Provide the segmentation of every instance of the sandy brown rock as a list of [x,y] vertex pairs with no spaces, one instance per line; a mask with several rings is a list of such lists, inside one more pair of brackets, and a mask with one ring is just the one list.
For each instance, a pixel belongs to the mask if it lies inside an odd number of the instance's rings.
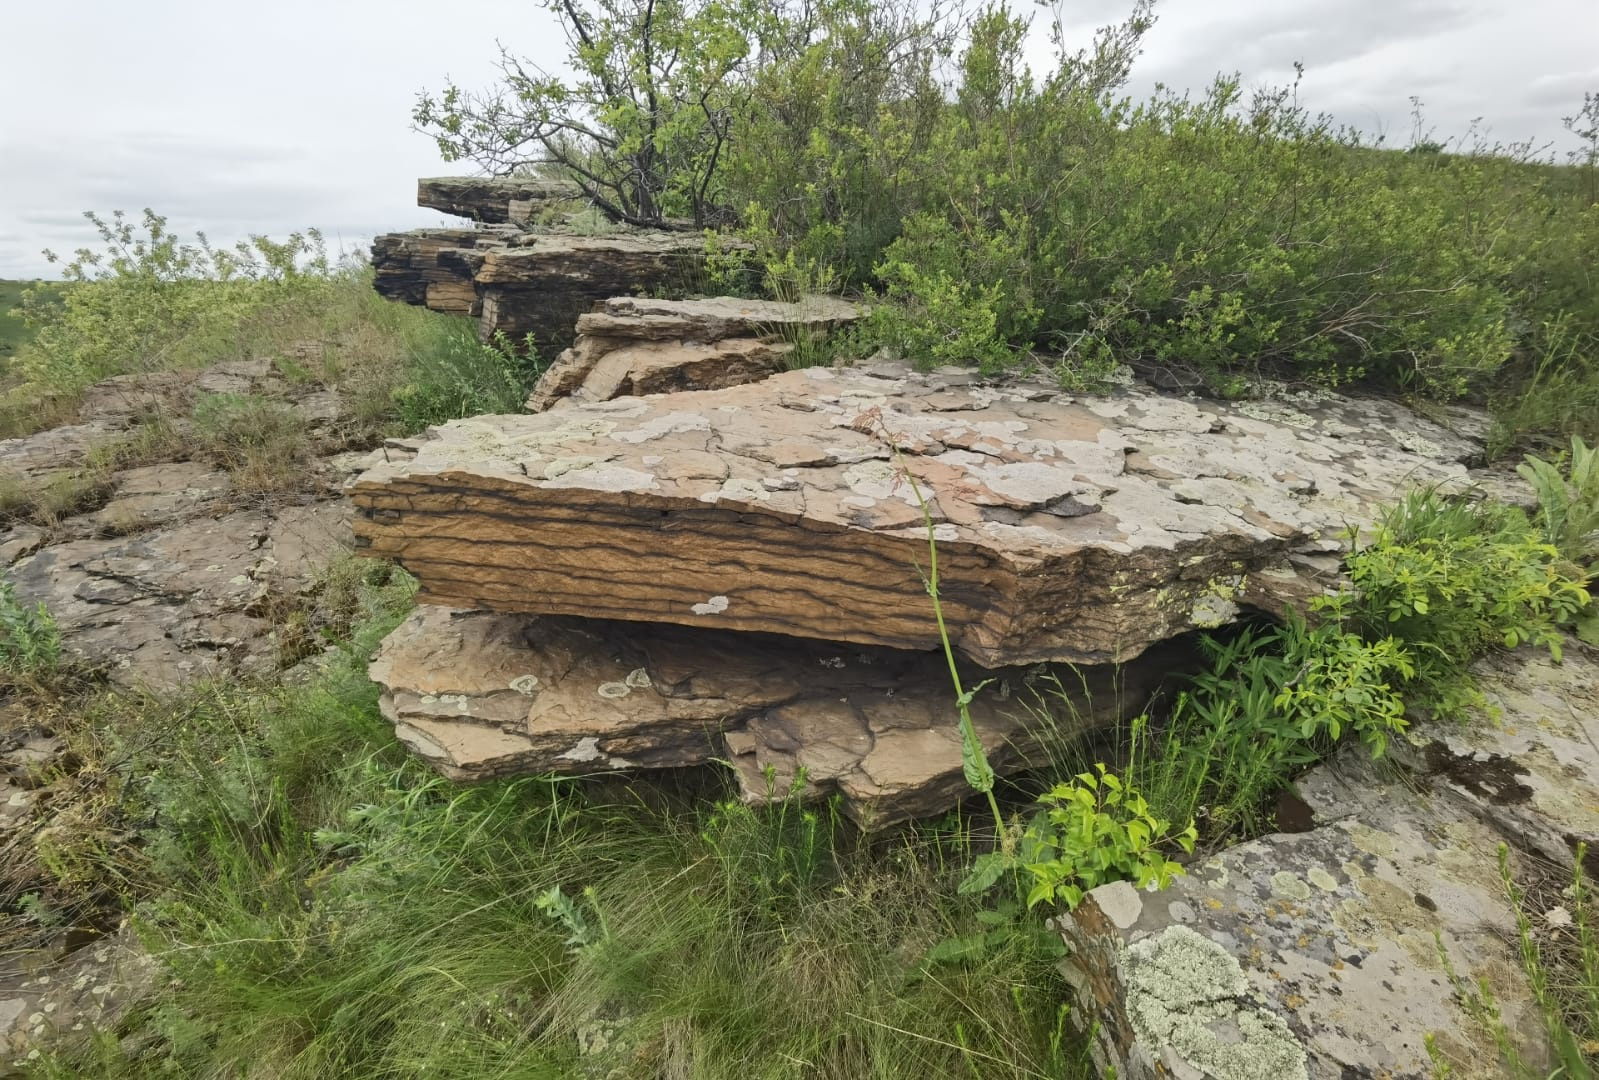
[[577,339],[543,374],[527,400],[528,411],[542,411],[562,402],[576,403],[602,401],[621,396],[722,388],[763,379],[784,369],[796,340],[821,338],[860,317],[861,309],[845,301],[828,297],[811,297],[794,304],[723,297],[682,301],[612,298],[577,319]]
[[983,387],[966,375],[922,375],[887,367],[878,371],[809,369],[730,389],[617,400],[528,416],[474,418],[438,427],[410,462],[396,460],[370,470],[353,488],[358,544],[370,554],[397,559],[421,580],[423,600],[452,606],[675,623],[924,650],[939,644],[922,577],[930,558],[921,510],[907,476],[915,478],[936,524],[940,576],[950,631],[960,650],[986,667],[1048,660],[1094,663],[1130,658],[1158,640],[1234,619],[1243,603],[1274,611],[1313,590],[1288,555],[1336,551],[1346,523],[1367,521],[1379,506],[1413,485],[1464,480],[1472,447],[1391,404],[1329,400],[1315,415],[1284,407],[1212,405],[1137,390],[1077,401],[1040,382]]
[[417,205],[482,223],[525,223],[532,219],[543,205],[551,201],[573,198],[579,195],[578,188],[564,181],[534,178],[493,177],[436,177],[418,179]]
[[114,492],[112,498],[93,517],[103,529],[119,533],[134,532],[190,516],[227,495],[231,489],[231,483],[226,473],[198,462],[172,462],[121,471],[113,476]]
[[[842,795],[849,815],[873,828],[946,809],[970,792],[961,771],[961,747],[947,668],[940,655],[748,634],[584,619],[461,612],[424,605],[385,641],[369,671],[383,689],[382,706],[402,739],[444,774],[461,780],[524,772],[583,773],[618,769],[688,767],[719,761],[732,764],[750,801],[783,798],[802,775],[807,796]],[[1060,738],[1117,722],[1141,710],[1158,679],[1191,661],[1187,646],[1168,646],[1127,667],[1060,671],[1058,684],[1047,670],[967,671],[970,686],[987,677],[996,680],[973,702],[974,721],[997,770],[1019,768],[1044,736]],[[1053,716],[1043,725],[1034,710]]]

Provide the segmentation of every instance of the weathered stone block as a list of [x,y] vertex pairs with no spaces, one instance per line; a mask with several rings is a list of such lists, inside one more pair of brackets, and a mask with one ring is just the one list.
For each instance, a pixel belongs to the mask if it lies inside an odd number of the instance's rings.
[[1392,404],[1331,400],[1311,414],[1278,406],[1210,404],[1130,389],[1106,398],[1073,399],[1043,381],[983,386],[967,374],[920,375],[892,365],[881,369],[808,369],[729,389],[616,400],[528,416],[481,417],[437,427],[411,460],[394,460],[367,472],[353,488],[359,543],[370,554],[397,559],[420,579],[424,601],[459,607],[674,623],[923,650],[940,644],[923,585],[930,555],[918,488],[934,523],[946,617],[956,647],[985,667],[1052,661],[1099,663],[1129,659],[1159,640],[1232,620],[1244,605],[1276,612],[1322,587],[1292,554],[1337,551],[1341,533],[1411,486],[1467,480],[1459,460],[1476,449]]

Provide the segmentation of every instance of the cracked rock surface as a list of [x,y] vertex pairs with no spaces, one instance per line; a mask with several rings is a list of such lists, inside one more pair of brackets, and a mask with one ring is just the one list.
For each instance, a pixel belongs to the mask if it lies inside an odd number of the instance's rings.
[[477,417],[437,427],[410,460],[394,459],[365,473],[351,490],[360,549],[399,561],[421,581],[423,601],[457,607],[669,623],[921,650],[939,645],[921,574],[929,556],[919,491],[935,524],[945,613],[957,648],[987,668],[1046,661],[1100,663],[1123,660],[1186,630],[1229,623],[1244,606],[1276,612],[1319,591],[1346,524],[1368,522],[1380,506],[1417,485],[1464,483],[1477,446],[1391,403],[1331,397],[1317,404],[1199,402],[1130,387],[1108,397],[1075,399],[1042,381],[985,386],[966,373],[920,374],[889,364],[868,369],[806,369],[727,389],[624,398],[528,416]]
[[1063,967],[1075,991],[1074,1021],[1085,1031],[1098,1024],[1091,1044],[1098,1063],[1131,1080],[1168,1076],[1229,1080],[1341,1080],[1349,1075],[1428,1080],[1438,1075],[1425,1043],[1430,1035],[1451,1077],[1487,1080],[1505,1075],[1493,1038],[1466,1008],[1450,969],[1469,986],[1485,980],[1510,1032],[1535,1069],[1540,1065],[1543,1024],[1520,964],[1515,915],[1499,874],[1496,850],[1505,841],[1512,874],[1528,891],[1534,940],[1572,932],[1559,885],[1569,883],[1574,845],[1594,837],[1599,755],[1599,654],[1572,642],[1561,666],[1531,648],[1488,658],[1475,667],[1483,690],[1500,714],[1465,724],[1421,724],[1412,729],[1410,744],[1393,748],[1401,771],[1375,764],[1354,746],[1302,777],[1295,787],[1313,815],[1308,831],[1263,836],[1194,865],[1162,893],[1140,893],[1124,882],[1099,888],[1058,923],[1072,952]]

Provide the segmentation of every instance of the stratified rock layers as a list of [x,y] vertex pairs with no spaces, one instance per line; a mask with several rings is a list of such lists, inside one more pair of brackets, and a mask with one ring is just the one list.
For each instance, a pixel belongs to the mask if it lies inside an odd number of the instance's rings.
[[369,554],[395,558],[420,579],[424,601],[456,607],[678,624],[918,650],[939,646],[924,579],[933,569],[921,501],[935,527],[939,586],[950,636],[961,651],[986,668],[1050,661],[1097,663],[1125,660],[1185,630],[1230,622],[1243,604],[1274,610],[1315,590],[1304,571],[1348,524],[1368,520],[1380,503],[1413,486],[1462,479],[1469,446],[1393,404],[1336,399],[1303,412],[1277,405],[1213,406],[1131,390],[1105,398],[1073,400],[1045,383],[978,384],[967,374],[919,374],[889,366],[871,370],[808,369],[729,389],[616,400],[530,416],[479,417],[438,427],[409,460],[395,459],[368,472],[353,488],[358,542]]
[[818,296],[791,303],[724,297],[690,300],[610,299],[577,319],[576,340],[542,375],[525,405],[529,411],[635,395],[722,388],[761,380],[786,368],[797,343],[817,340],[861,317],[863,309],[838,298]]
[[525,231],[516,225],[492,225],[474,229],[430,229],[378,236],[373,244],[374,287],[380,295],[446,313],[479,316],[479,337],[486,342],[503,332],[517,339],[531,332],[539,349],[559,348],[570,342],[575,319],[599,301],[636,290],[686,289],[697,275],[707,248],[703,237],[685,233],[622,232],[600,235]]
[[[424,605],[385,641],[369,672],[383,688],[382,707],[403,740],[448,777],[467,780],[524,772],[588,773],[616,769],[688,767],[719,761],[731,763],[746,798],[756,803],[798,792],[807,797],[841,796],[844,810],[861,825],[876,828],[944,810],[970,792],[962,771],[962,744],[948,671],[942,655],[707,630],[588,619],[462,612]],[[967,673],[969,685],[991,680],[971,705],[973,723],[994,768],[1004,773],[1020,767],[1048,740],[1064,740],[1125,719],[1142,709],[1162,676],[1192,661],[1188,646],[1173,643],[1125,667],[1052,671],[1041,667]]]

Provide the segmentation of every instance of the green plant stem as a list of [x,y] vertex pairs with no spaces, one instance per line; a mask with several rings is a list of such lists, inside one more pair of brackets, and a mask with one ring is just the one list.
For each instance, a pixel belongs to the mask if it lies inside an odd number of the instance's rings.
[[[929,556],[929,568],[923,579],[932,602],[942,647],[956,694],[959,717],[963,739],[975,754],[983,755],[982,747],[970,715],[969,706],[970,696],[963,687],[943,611],[939,589],[938,550],[931,512],[923,493],[895,447],[894,454],[921,511],[928,538]],[[1003,845],[1005,841],[1003,818],[990,782],[983,790],[994,819],[996,840]],[[988,772],[985,758],[983,771]]]

